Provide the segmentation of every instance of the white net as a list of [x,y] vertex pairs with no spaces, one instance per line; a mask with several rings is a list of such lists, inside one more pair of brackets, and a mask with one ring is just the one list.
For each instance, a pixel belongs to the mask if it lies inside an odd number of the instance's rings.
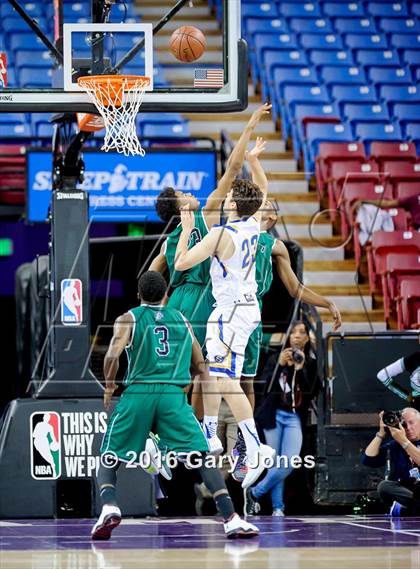
[[136,130],[136,117],[142,102],[145,89],[149,83],[149,78],[141,76],[122,76],[114,75],[104,76],[87,76],[78,78],[78,84],[87,91],[88,95],[99,111],[104,121],[105,127],[104,143],[101,149],[107,152],[113,150],[126,155],[139,155],[144,156],[145,152],[138,138]]

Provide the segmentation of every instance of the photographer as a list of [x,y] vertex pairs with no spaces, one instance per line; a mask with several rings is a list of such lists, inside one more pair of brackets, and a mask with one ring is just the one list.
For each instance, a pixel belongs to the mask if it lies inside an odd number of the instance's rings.
[[258,514],[260,510],[259,498],[269,492],[271,496],[273,516],[284,516],[284,502],[283,497],[285,480],[293,469],[291,458],[300,454],[303,437],[302,430],[306,423],[309,406],[319,386],[316,361],[311,352],[309,330],[303,321],[295,321],[291,326],[291,332],[283,350],[269,359],[262,374],[262,382],[266,382],[266,394],[256,413],[257,424],[263,429],[267,444],[276,449],[277,457],[282,457],[277,467],[277,461],[261,482],[246,491],[246,510],[248,515]]
[[[400,515],[400,513],[415,514],[420,512],[420,414],[416,409],[408,407],[400,413],[380,412],[379,430],[367,447],[362,458],[362,463],[370,467],[378,467],[385,466],[387,459],[387,454],[389,450],[390,462],[390,469],[389,479],[381,481],[377,488],[380,497],[385,504],[392,506],[390,511],[391,515]],[[387,428],[393,440],[385,442]]]

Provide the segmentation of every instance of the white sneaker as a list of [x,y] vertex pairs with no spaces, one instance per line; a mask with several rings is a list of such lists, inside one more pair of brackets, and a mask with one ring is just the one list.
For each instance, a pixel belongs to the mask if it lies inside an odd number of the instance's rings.
[[216,456],[221,454],[223,451],[223,445],[221,441],[217,435],[212,436],[214,437],[208,438],[207,437],[207,441],[209,448],[209,454]]
[[91,536],[93,540],[106,540],[110,539],[112,530],[116,527],[121,523],[121,513],[120,509],[116,506],[110,505],[104,505],[101,512],[99,519],[93,527],[91,532]]
[[145,452],[149,454],[151,462],[150,467],[145,469],[145,471],[152,475],[161,474],[165,479],[170,480],[172,479],[172,472],[170,468],[166,465],[165,457],[162,453],[158,446],[158,442],[155,436],[151,432],[149,437],[146,441],[145,448]]
[[251,454],[247,454],[247,459],[248,471],[242,483],[242,488],[247,488],[255,483],[261,474],[270,464],[271,459],[275,457],[276,453],[275,449],[267,445],[261,444],[255,452]]
[[272,516],[275,517],[283,517],[285,516],[284,511],[280,508],[275,508],[274,510],[273,508]]
[[224,523],[224,529],[227,539],[235,539],[237,538],[242,539],[254,537],[259,535],[259,529],[254,525],[246,521],[241,519],[238,514],[235,513],[229,521]]

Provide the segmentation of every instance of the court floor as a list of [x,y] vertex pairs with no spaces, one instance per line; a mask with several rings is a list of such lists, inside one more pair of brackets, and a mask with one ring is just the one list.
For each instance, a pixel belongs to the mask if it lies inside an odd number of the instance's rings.
[[221,524],[214,518],[179,518],[127,519],[115,530],[111,542],[94,542],[90,540],[91,519],[51,520],[0,520],[0,569],[213,569],[258,569],[420,569],[420,518],[392,519],[379,516],[252,518],[262,531],[258,538],[238,541],[225,540]]

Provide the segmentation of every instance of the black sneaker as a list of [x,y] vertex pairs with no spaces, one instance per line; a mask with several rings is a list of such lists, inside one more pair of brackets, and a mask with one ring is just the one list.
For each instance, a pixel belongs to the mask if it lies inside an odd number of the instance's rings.
[[248,468],[246,462],[246,445],[241,431],[238,429],[238,437],[235,446],[232,450],[232,457],[237,459],[236,465],[232,474],[232,478],[236,481],[241,483],[244,479],[248,471]]
[[252,490],[249,486],[248,488],[244,489],[244,517],[250,516],[254,516],[259,514],[261,510],[261,507],[258,501],[252,494]]

